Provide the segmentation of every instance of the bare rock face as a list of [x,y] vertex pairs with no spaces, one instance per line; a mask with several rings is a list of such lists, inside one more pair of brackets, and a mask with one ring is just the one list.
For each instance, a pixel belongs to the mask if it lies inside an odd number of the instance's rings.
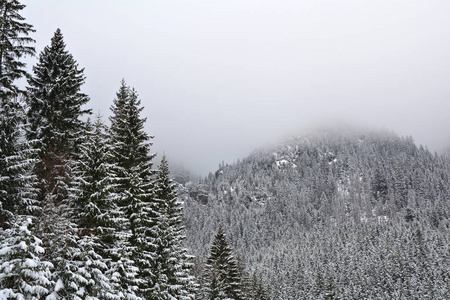
[[189,197],[194,200],[198,202],[203,205],[206,205],[208,202],[208,194],[204,191],[199,190],[189,191]]

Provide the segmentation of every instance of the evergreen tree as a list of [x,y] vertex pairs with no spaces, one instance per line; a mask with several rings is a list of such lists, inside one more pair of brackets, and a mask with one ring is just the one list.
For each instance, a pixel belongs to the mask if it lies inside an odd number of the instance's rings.
[[74,178],[71,191],[71,195],[73,211],[73,218],[77,224],[81,235],[86,235],[98,237],[98,243],[95,248],[104,255],[108,255],[108,250],[114,242],[115,229],[118,227],[117,222],[118,215],[117,208],[117,196],[114,191],[116,186],[114,182],[115,179],[110,146],[107,140],[106,132],[106,128],[99,115],[94,123],[92,124],[88,121],[88,130],[85,140],[80,147],[80,152],[77,160],[73,162],[73,176]]
[[253,273],[253,276],[251,280],[251,287],[250,292],[247,296],[248,299],[257,300],[269,300],[268,292],[267,291],[262,282],[260,278],[257,277],[256,273]]
[[137,168],[135,171],[140,173],[142,178],[151,178],[154,174],[152,167],[152,160],[155,155],[149,155],[151,145],[150,141],[153,137],[148,135],[143,129],[147,118],[141,118],[142,107],[136,91],[127,86],[125,81],[121,80],[121,85],[111,108],[112,114],[110,118],[111,123],[110,130],[110,141],[113,149],[114,161],[116,163],[119,180],[118,192],[125,191],[129,186],[130,179],[127,176],[133,168]]
[[114,174],[111,162],[112,157],[109,145],[106,138],[106,127],[98,115],[94,125],[88,121],[88,131],[80,148],[80,153],[77,160],[73,164],[73,182],[71,190],[71,209],[72,219],[77,225],[78,244],[83,251],[79,252],[75,258],[84,269],[87,277],[92,279],[92,283],[88,288],[87,293],[92,297],[99,297],[114,298],[116,293],[107,275],[112,261],[118,259],[117,250],[118,243],[116,233],[120,222],[117,208],[116,197],[114,191]]
[[408,198],[408,193],[407,176],[406,176],[404,171],[401,170],[401,166],[396,166],[396,169],[395,167],[393,172],[394,190],[395,191],[394,198],[394,202],[396,206],[399,210],[406,207],[407,206]]
[[372,195],[376,202],[380,201],[384,204],[386,200],[388,193],[388,187],[385,176],[383,172],[380,168],[381,167],[377,167],[374,174],[373,178],[371,182],[371,189]]
[[205,276],[205,281],[206,299],[216,300],[217,299],[229,299],[238,300],[243,298],[240,285],[241,279],[239,276],[239,272],[237,262],[232,254],[232,250],[229,245],[222,227],[219,227],[217,234],[216,234],[210,251],[210,255],[207,260]]
[[247,300],[268,300],[269,298],[267,291],[260,278],[255,271],[251,277],[250,274],[246,269],[244,262],[238,257],[237,260],[238,264],[239,276],[241,280],[240,285],[242,295],[242,299]]
[[[149,154],[151,137],[146,134],[143,129],[146,119],[140,117],[143,108],[135,90],[129,88],[123,80],[112,107],[110,134],[110,141],[112,146],[118,183],[117,191],[119,199],[119,207],[126,221],[122,224],[121,232],[123,257],[120,262],[124,263],[121,268],[122,287],[126,287],[129,294],[137,293],[144,298],[151,299],[152,295],[152,287],[156,284],[155,277],[152,267],[155,263],[156,233],[156,224],[158,216],[157,204],[154,200],[154,188],[152,164],[153,155]],[[138,270],[137,274],[132,270]]]
[[52,286],[50,298],[67,299],[77,299],[92,296],[98,267],[104,267],[96,262],[97,254],[93,250],[89,241],[79,234],[78,225],[73,217],[73,205],[71,196],[69,192],[74,180],[73,168],[75,167],[74,161],[79,152],[79,148],[85,133],[85,123],[81,120],[81,116],[91,111],[81,109],[89,100],[88,96],[79,91],[85,80],[83,69],[79,69],[78,65],[71,54],[67,50],[60,30],[58,28],[51,41],[51,45],[44,48],[40,55],[37,63],[33,68],[33,76],[28,79],[28,89],[27,100],[29,109],[27,114],[29,125],[27,138],[37,140],[38,154],[38,160],[35,168],[35,172],[39,180],[39,186],[38,198],[42,209],[37,223],[36,232],[43,241],[43,245],[47,250],[44,257],[53,263],[54,267],[51,278]]
[[67,195],[67,187],[70,181],[67,172],[66,163],[74,157],[84,131],[84,123],[79,117],[91,111],[80,108],[89,101],[88,96],[80,92],[81,87],[85,81],[83,69],[79,69],[78,65],[71,54],[66,50],[61,31],[57,29],[51,41],[51,45],[44,48],[40,55],[37,63],[33,68],[33,75],[28,81],[28,119],[30,126],[28,134],[29,139],[35,139],[39,141],[39,159],[36,172],[41,182],[41,192],[40,197],[41,201],[54,190],[53,194],[59,201]]
[[45,202],[41,216],[38,220],[39,227],[37,229],[46,250],[44,257],[54,265],[54,268],[50,278],[52,282],[51,294],[49,299],[71,299],[75,300],[82,299],[90,295],[90,289],[92,284],[90,270],[93,268],[86,269],[86,258],[90,253],[89,245],[78,234],[78,226],[72,219],[72,210],[71,203],[69,198],[64,198],[56,204],[49,195]]
[[0,241],[0,299],[41,299],[49,293],[50,283],[50,279],[52,264],[40,258],[44,251],[41,246],[42,242],[28,229],[31,223],[31,218],[17,217],[19,219],[13,224],[17,224],[13,228],[5,230],[0,228],[0,235],[2,238]]
[[163,156],[157,175],[156,184],[156,198],[159,204],[159,218],[157,223],[156,260],[153,268],[157,284],[154,286],[153,299],[193,299],[195,293],[196,285],[193,277],[189,275],[192,264],[188,261],[192,258],[187,255],[187,251],[181,246],[184,239],[182,223],[182,208],[175,189],[175,185],[170,178],[168,163],[165,156]]
[[0,7],[0,227],[6,228],[14,225],[9,223],[15,214],[27,214],[35,212],[37,208],[33,198],[35,198],[33,187],[34,178],[30,172],[33,164],[32,156],[34,155],[31,144],[24,140],[25,118],[25,110],[19,96],[20,92],[14,81],[27,74],[24,68],[26,64],[19,60],[25,55],[34,55],[34,48],[26,45],[35,41],[28,37],[29,32],[34,32],[31,25],[25,23],[20,11],[26,6],[15,0],[0,0]]
[[36,190],[34,186],[36,183],[36,178],[32,173],[32,169],[35,161],[33,158],[36,152],[33,148],[33,142],[28,142],[25,138],[25,112],[21,103],[14,99],[2,98],[0,101],[0,198],[0,227],[6,228],[11,226],[10,221],[14,219],[14,215],[20,214],[33,215],[38,211],[38,204],[36,201]]
[[29,37],[29,33],[34,32],[33,26],[24,22],[25,19],[20,15],[20,11],[26,7],[17,0],[0,0],[0,87],[0,98],[10,97],[15,97],[21,92],[18,87],[14,85],[14,81],[28,74],[25,68],[26,64],[19,60],[24,56],[28,55],[32,56],[36,53],[34,47],[27,45],[36,41]]

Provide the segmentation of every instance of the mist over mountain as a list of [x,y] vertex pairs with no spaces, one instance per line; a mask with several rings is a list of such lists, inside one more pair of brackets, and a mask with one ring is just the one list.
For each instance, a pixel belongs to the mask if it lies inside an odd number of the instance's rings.
[[[123,77],[138,91],[145,107],[143,113],[148,119],[145,130],[155,137],[152,151],[165,154],[173,161],[178,161],[194,172],[204,175],[215,169],[222,160],[229,163],[248,155],[255,149],[267,143],[276,143],[281,136],[336,118],[350,122],[391,129],[401,135],[412,135],[416,143],[440,152],[450,145],[450,137],[446,129],[450,127],[450,84],[449,34],[450,30],[450,1],[362,1],[358,0],[338,1],[249,0],[245,1],[142,1],[138,0],[112,1],[106,5],[101,1],[83,1],[25,0],[24,17],[38,29],[32,36],[36,41],[36,51],[42,51],[56,28],[61,28],[66,36],[68,46],[85,70],[88,79],[82,90],[91,97],[93,112],[108,116],[108,109],[115,94],[114,89]],[[28,65],[33,66],[37,58],[27,58]],[[77,16],[84,16],[81,23]]]
[[415,145],[411,137],[401,137],[389,131],[323,130],[319,132],[289,139],[277,145],[257,150],[247,157],[232,164],[221,164],[218,170],[195,183],[186,180],[179,185],[179,194],[185,205],[185,222],[188,248],[197,256],[196,269],[201,273],[212,237],[219,226],[224,228],[236,253],[251,272],[257,274],[270,292],[270,299],[397,299],[411,295],[419,299],[445,299],[450,289],[450,259],[448,255],[450,238],[450,160],[448,156],[434,154],[423,147]]

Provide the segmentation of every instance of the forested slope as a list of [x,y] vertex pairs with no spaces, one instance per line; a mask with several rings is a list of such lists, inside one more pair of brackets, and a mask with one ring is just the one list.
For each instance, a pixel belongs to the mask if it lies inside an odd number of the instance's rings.
[[390,298],[448,299],[450,287],[450,180],[450,161],[448,157],[434,154],[414,144],[411,138],[403,138],[388,132],[345,133],[336,131],[324,131],[316,134],[292,139],[278,146],[256,151],[248,157],[231,165],[221,165],[215,174],[211,174],[196,184],[189,182],[180,186],[179,193],[185,204],[185,222],[188,247],[198,256],[196,270],[200,274],[213,235],[220,225],[224,228],[236,253],[251,271],[260,276],[270,292],[270,299],[335,299]]
[[[122,82],[111,107],[110,126],[104,124],[100,115],[95,116],[95,121],[90,120],[91,109],[85,107],[91,98],[81,91],[85,81],[84,71],[67,49],[61,30],[57,29],[49,44],[41,52],[30,74],[21,58],[34,54],[33,39],[27,36],[34,31],[32,24],[25,23],[20,11],[26,7],[17,0],[1,0],[0,5],[0,299],[65,299],[69,300],[92,299],[164,300],[169,299],[191,300],[195,298],[197,283],[191,272],[191,259],[183,245],[184,235],[181,225],[183,212],[168,170],[168,163],[164,156],[158,168],[153,168],[152,137],[144,131],[146,118],[141,115],[144,108],[135,89]],[[27,79],[26,90],[15,84],[18,79]]]

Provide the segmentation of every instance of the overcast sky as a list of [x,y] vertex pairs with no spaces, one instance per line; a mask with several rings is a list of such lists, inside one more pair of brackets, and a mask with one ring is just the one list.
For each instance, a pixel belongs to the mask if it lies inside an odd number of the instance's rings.
[[48,44],[56,29],[61,28],[69,51],[84,69],[87,79],[83,90],[91,96],[90,107],[106,117],[122,78],[137,90],[145,107],[144,114],[147,119],[146,131],[155,136],[153,151],[167,154],[170,160],[184,163],[185,167],[202,174],[214,171],[222,160],[229,163],[246,156],[254,149],[323,122],[343,122],[390,129],[401,135],[412,135],[416,142],[438,152],[450,143],[450,0],[403,1],[273,0],[125,0],[21,0],[27,5],[22,14],[35,28],[36,49],[38,53]]

